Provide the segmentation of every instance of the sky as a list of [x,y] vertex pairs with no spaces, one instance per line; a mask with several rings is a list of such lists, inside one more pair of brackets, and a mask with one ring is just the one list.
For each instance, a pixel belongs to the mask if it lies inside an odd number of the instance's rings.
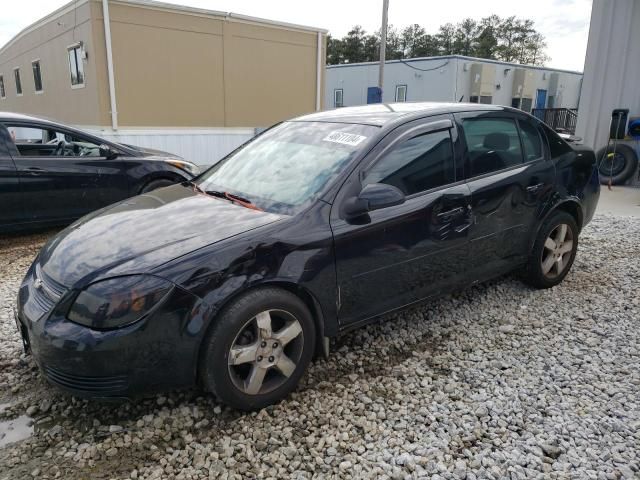
[[[425,27],[428,33],[435,33],[440,25],[448,22],[455,23],[467,17],[478,19],[493,14],[504,17],[513,15],[534,21],[536,29],[544,35],[548,46],[546,52],[550,59],[545,65],[556,68],[583,71],[591,9],[591,0],[538,0],[534,1],[506,0],[390,0],[389,13],[389,23],[400,29],[410,24],[417,23]],[[327,29],[333,36],[340,37],[346,34],[352,26],[359,24],[369,32],[379,29],[383,0],[175,0],[167,2],[221,11],[237,13]],[[11,2],[11,8],[4,8],[0,17],[0,45],[3,45],[22,29],[52,11],[69,2],[64,0],[20,0]]]

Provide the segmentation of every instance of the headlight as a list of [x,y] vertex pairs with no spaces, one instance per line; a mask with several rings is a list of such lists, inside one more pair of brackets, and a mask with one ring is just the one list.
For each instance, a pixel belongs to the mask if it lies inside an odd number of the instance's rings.
[[79,293],[66,316],[71,321],[95,329],[111,329],[120,327],[130,324],[139,320],[163,300],[172,287],[171,283],[157,277],[145,275],[131,275],[100,281],[89,286]]
[[199,167],[192,163],[185,161],[174,159],[170,159],[172,160],[167,160],[167,164],[168,163],[178,168],[186,171],[192,175],[196,176],[200,174],[200,171]]

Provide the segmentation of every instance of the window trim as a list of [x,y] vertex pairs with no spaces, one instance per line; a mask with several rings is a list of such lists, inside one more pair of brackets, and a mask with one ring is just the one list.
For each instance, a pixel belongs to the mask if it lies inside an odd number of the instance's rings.
[[[334,88],[333,97],[333,107],[336,108],[340,108],[344,107],[344,92],[343,88]],[[339,91],[341,99],[340,105],[337,105],[336,97]]]
[[[16,90],[16,96],[19,97],[23,96],[24,92],[20,71],[20,67],[14,67],[13,71],[14,73],[14,82]],[[18,92],[18,82],[20,87],[20,92]],[[16,71],[18,74],[17,78],[16,76]]]
[[[70,52],[78,48],[82,49],[82,42],[76,42],[76,43],[66,46],[67,55],[67,59],[70,76],[70,85],[72,89],[77,89],[84,88],[86,83],[86,79],[84,69],[84,64],[82,70],[82,82],[80,83],[73,84],[73,73],[71,69]],[[76,58],[76,62],[83,61],[81,55],[80,58]]]
[[4,74],[0,74],[0,82],[2,86],[1,85],[0,92],[0,99],[4,100],[5,98],[6,100],[6,85],[4,81]]
[[[42,73],[41,58],[37,58],[31,61],[32,71],[34,82],[34,91],[35,95],[42,94],[44,89],[43,84]],[[35,73],[33,70],[33,68],[36,63],[38,64],[38,69],[40,77],[40,90],[37,89],[36,81],[35,80]]]
[[[408,89],[407,84],[397,84],[395,87],[395,94],[394,101],[399,103],[403,103],[407,102],[407,95]],[[404,87],[404,100],[398,100],[398,93],[400,88],[401,88]]]

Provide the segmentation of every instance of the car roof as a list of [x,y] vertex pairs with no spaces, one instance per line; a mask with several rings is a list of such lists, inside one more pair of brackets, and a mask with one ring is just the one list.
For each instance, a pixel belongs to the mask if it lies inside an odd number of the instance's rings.
[[0,121],[19,121],[36,122],[67,128],[73,128],[58,122],[54,120],[48,119],[41,117],[32,116],[24,114],[12,112],[0,112]]
[[506,107],[488,104],[433,102],[403,102],[401,103],[382,103],[351,107],[343,107],[305,115],[296,118],[292,121],[313,121],[339,123],[351,123],[381,126],[398,119],[409,120],[414,117],[418,118],[427,115],[479,110],[486,111],[496,111],[511,110]]

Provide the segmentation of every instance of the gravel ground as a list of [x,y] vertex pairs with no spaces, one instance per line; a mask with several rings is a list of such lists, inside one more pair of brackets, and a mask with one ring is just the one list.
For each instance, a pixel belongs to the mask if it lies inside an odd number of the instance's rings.
[[[283,403],[252,414],[242,414],[218,405],[215,400],[196,391],[185,391],[120,405],[98,404],[68,397],[47,386],[30,358],[24,356],[10,313],[20,279],[44,239],[43,235],[0,240],[0,426],[0,435],[35,427],[30,438],[0,447],[0,479],[47,478],[77,479],[140,478],[350,478],[544,478],[599,479],[640,478],[640,219],[598,216],[583,232],[575,267],[561,286],[543,292],[530,289],[511,276],[467,290],[356,331],[332,343],[332,358],[315,362],[297,392]],[[6,420],[23,425],[7,433]]]

